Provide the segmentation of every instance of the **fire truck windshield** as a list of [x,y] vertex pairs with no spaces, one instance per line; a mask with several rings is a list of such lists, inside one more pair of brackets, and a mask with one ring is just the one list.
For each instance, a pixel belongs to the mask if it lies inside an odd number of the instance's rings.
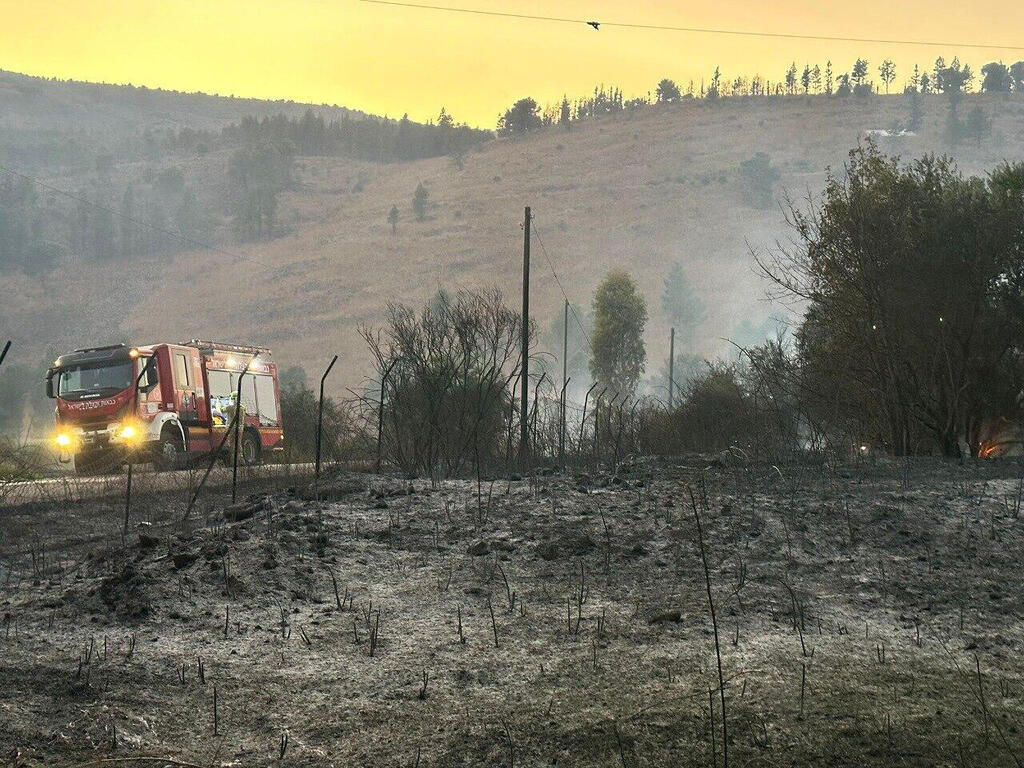
[[133,386],[133,364],[127,361],[122,363],[94,365],[73,366],[61,369],[58,374],[57,393],[58,397],[69,399],[80,399],[115,394]]

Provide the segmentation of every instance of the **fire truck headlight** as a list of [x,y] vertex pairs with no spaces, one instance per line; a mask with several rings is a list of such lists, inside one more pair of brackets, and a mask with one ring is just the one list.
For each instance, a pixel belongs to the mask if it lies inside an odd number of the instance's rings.
[[61,448],[69,448],[72,444],[72,438],[68,433],[61,432],[56,435],[54,439],[57,446]]
[[138,435],[138,431],[134,425],[130,424],[123,424],[118,428],[117,433],[118,437],[123,440],[130,441],[134,440]]

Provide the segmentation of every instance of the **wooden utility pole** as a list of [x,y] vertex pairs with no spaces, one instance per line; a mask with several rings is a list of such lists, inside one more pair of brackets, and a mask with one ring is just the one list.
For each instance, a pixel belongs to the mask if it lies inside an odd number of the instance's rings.
[[669,381],[668,404],[669,411],[671,410],[673,405],[674,385],[674,327],[672,327],[670,333],[670,346],[669,369]]
[[528,390],[529,385],[528,374],[530,325],[529,324],[530,248],[531,220],[531,210],[528,205],[525,209],[524,222],[524,234],[522,300],[521,379],[520,424],[520,463],[524,465],[529,451]]

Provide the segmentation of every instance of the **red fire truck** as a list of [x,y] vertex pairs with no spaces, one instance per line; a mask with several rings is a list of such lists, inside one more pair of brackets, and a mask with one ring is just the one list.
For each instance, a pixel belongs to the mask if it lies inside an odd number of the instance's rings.
[[220,448],[226,459],[234,447],[233,438],[224,439],[235,413],[241,383],[242,428],[239,449],[240,462],[256,464],[269,452],[282,450],[284,441],[277,367],[266,348],[197,340],[130,347],[123,344],[77,350],[59,357],[46,375],[47,396],[56,400],[56,430],[54,441],[64,461],[73,456],[77,474],[95,474],[123,464],[130,451],[135,461],[152,461],[158,470],[176,469]]

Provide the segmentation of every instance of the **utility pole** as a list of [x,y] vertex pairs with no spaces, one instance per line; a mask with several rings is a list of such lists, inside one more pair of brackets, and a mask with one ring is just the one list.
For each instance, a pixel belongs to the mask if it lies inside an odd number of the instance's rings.
[[529,343],[530,330],[529,321],[530,250],[531,218],[531,210],[529,206],[525,207],[524,223],[524,233],[522,301],[521,380],[520,424],[520,462],[524,469],[529,447],[528,390],[529,383],[528,379]]
[[564,462],[564,443],[566,424],[566,402],[567,394],[566,390],[568,381],[567,376],[567,343],[568,325],[569,303],[567,298],[564,305],[563,348],[563,380],[561,404],[561,417],[559,437],[559,446],[560,460]]
[[669,370],[669,381],[668,404],[669,411],[671,410],[673,405],[674,385],[674,327],[672,327],[670,333],[670,347]]

